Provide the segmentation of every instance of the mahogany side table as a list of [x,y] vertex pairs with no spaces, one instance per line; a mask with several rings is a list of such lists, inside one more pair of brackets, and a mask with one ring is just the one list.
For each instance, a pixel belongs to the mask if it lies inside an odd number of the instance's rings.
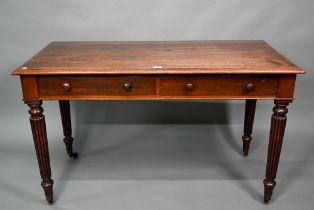
[[293,100],[296,75],[305,73],[302,69],[298,67],[277,52],[264,41],[256,40],[247,41],[121,41],[99,42],[52,42],[11,74],[20,76],[24,103],[29,106],[30,121],[40,173],[42,180],[41,185],[44,189],[46,198],[49,203],[53,203],[53,181],[51,177],[51,173],[45,119],[42,106],[42,100],[59,100],[66,152],[72,158],[77,158],[77,153],[73,152],[72,146],[73,140],[71,128],[70,105],[69,100],[172,100],[241,99],[246,100],[244,121],[243,150],[245,157],[248,153],[250,145],[256,104],[257,99],[273,99],[275,104],[271,121],[266,172],[264,182],[264,199],[266,203],[270,200],[274,187],[287,118],[288,106]]

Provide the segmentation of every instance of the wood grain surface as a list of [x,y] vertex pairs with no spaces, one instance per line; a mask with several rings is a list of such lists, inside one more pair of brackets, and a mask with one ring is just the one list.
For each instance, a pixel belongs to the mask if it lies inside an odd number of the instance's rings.
[[11,74],[16,75],[44,75],[67,74],[299,74],[305,72],[276,51],[264,41],[260,40],[226,41],[218,41],[114,41],[92,42],[52,42]]
[[[156,84],[155,77],[143,76],[83,76],[85,77],[79,76],[65,77],[61,76],[57,77],[49,76],[44,76],[42,77],[38,77],[38,88],[40,93],[40,97],[45,99],[54,98],[58,98],[67,97],[73,99],[78,98],[87,98],[92,99],[95,97],[102,97],[104,98],[110,96],[154,96],[156,93]],[[63,84],[68,84],[71,88],[67,89],[64,88]],[[125,89],[124,85],[129,84],[129,89]]]
[[60,99],[73,100],[98,100],[141,99],[197,99],[201,98],[206,99],[210,98],[215,99],[275,99],[277,96],[279,75],[273,75],[219,75],[163,75],[159,76],[155,75],[122,75],[108,76],[104,75],[84,76],[73,76],[38,76],[37,80],[38,84],[39,98],[47,100],[56,100]]
[[[174,76],[162,76],[160,79],[160,95],[163,96],[207,96],[216,97],[220,96],[228,98],[228,96],[240,97],[245,98],[256,97],[260,98],[265,97],[277,96],[278,81],[278,77],[274,75],[275,76],[253,76],[235,75],[231,76],[219,75],[214,75],[206,76],[208,75],[199,76],[195,75],[183,76]],[[247,90],[247,85],[249,84],[253,85],[253,89]],[[188,83],[194,87],[191,89],[187,88]]]

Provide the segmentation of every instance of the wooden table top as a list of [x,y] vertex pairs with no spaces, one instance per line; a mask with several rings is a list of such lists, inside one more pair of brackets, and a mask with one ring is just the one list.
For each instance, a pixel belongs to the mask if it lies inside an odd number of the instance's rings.
[[33,75],[96,74],[300,74],[305,72],[276,51],[264,41],[260,40],[234,41],[220,41],[114,41],[90,42],[52,42],[42,50],[13,72],[12,75]]

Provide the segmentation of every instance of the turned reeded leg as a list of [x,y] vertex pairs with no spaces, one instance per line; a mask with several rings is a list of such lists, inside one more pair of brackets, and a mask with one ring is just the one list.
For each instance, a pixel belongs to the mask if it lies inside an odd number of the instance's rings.
[[74,152],[72,147],[73,141],[71,123],[70,106],[70,102],[67,100],[60,100],[59,103],[60,110],[62,123],[63,128],[64,138],[63,140],[65,144],[67,153],[70,158],[76,158],[78,157],[78,153]]
[[41,107],[42,101],[33,101],[31,102],[26,102],[30,108],[29,112],[30,116],[30,122],[32,130],[33,138],[39,167],[42,180],[41,185],[44,189],[46,198],[49,203],[53,203],[53,181],[51,178],[51,173],[49,153],[48,148],[48,144],[46,130],[45,118],[43,114],[43,108]]
[[287,106],[289,105],[289,101],[283,101],[275,100],[276,105],[273,109],[273,114],[271,120],[271,124],[269,140],[268,153],[266,171],[266,177],[263,182],[264,184],[264,202],[266,203],[270,201],[274,187],[276,186],[276,181],[275,181],[281,150],[285,129],[287,119],[286,115],[288,111]]
[[256,105],[256,99],[249,99],[247,100],[246,101],[245,111],[244,128],[244,135],[242,136],[243,146],[243,150],[244,156],[247,156],[252,138],[252,135],[251,137],[253,126],[255,113]]

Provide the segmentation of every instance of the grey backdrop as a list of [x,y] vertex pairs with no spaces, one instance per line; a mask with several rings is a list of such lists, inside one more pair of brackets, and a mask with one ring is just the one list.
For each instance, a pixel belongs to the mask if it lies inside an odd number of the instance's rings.
[[28,119],[27,108],[22,102],[19,78],[10,76],[11,71],[51,41],[56,40],[184,40],[207,39],[264,39],[298,65],[306,70],[307,74],[298,77],[295,94],[296,101],[289,106],[288,123],[278,176],[278,182],[272,202],[267,206],[262,203],[263,185],[270,118],[273,101],[258,102],[254,131],[254,141],[248,157],[244,158],[241,153],[244,101],[178,102],[169,101],[99,102],[72,102],[72,116],[76,150],[80,153],[80,159],[73,161],[66,158],[57,102],[44,102],[48,134],[56,203],[51,207],[55,209],[95,209],[101,207],[107,209],[222,209],[312,209],[314,204],[314,133],[313,92],[314,40],[314,2],[310,0],[249,0],[212,1],[208,0],[181,1],[177,0],[140,0],[102,1],[64,0],[60,1],[42,0],[0,0],[0,168],[0,197],[1,209],[50,209],[44,199]]

